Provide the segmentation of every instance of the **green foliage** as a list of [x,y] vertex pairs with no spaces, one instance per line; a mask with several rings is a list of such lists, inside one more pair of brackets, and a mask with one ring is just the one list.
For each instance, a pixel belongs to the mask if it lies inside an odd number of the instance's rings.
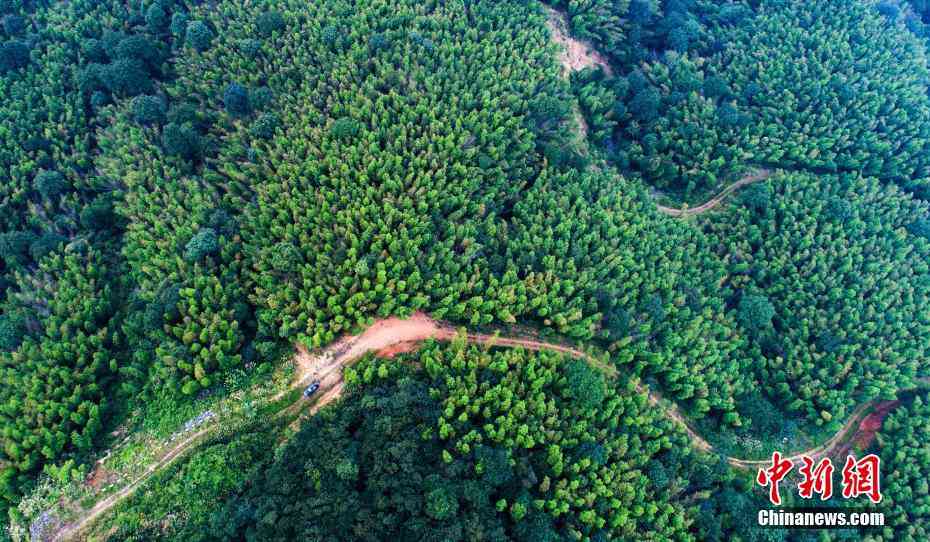
[[202,150],[202,146],[200,134],[197,131],[190,123],[179,124],[175,123],[169,123],[164,127],[162,135],[162,144],[166,154],[171,155],[178,156],[186,160],[195,160],[200,157]]
[[215,255],[219,249],[219,241],[216,232],[211,228],[203,228],[195,235],[191,239],[186,245],[184,251],[184,255],[185,259],[192,262],[201,260],[206,256]]
[[0,351],[5,351],[9,352],[15,350],[21,344],[25,330],[21,322],[11,315],[0,316]]
[[98,152],[97,129],[108,124],[105,106],[148,89],[164,74],[160,71],[169,45],[146,35],[127,12],[125,3],[79,1],[66,3],[5,3],[2,10],[22,15],[6,17],[0,74],[0,172],[0,310],[5,344],[0,365],[3,410],[0,414],[0,463],[3,467],[3,497],[0,513],[33,483],[40,466],[70,458],[73,465],[87,458],[113,404],[118,400],[112,390],[125,352],[116,321],[126,314],[122,279],[124,272],[119,255],[122,223],[112,215],[112,201],[119,193],[115,186],[99,181],[95,161]]
[[[732,397],[749,381],[737,371],[743,360],[732,355],[740,340],[714,292],[725,274],[722,264],[704,256],[703,241],[693,228],[654,217],[638,186],[610,173],[556,172],[546,161],[567,169],[579,161],[560,133],[570,110],[566,87],[548,56],[501,57],[483,49],[481,34],[467,33],[468,24],[452,12],[437,11],[408,39],[433,46],[417,46],[411,59],[389,59],[372,71],[357,62],[351,48],[329,48],[328,27],[338,26],[346,40],[356,28],[367,44],[374,34],[390,36],[386,44],[397,42],[389,19],[358,14],[335,21],[322,3],[305,16],[288,18],[292,63],[320,66],[318,72],[291,72],[301,82],[282,81],[277,68],[242,51],[241,36],[254,28],[254,11],[237,6],[208,24],[229,29],[217,37],[206,64],[193,57],[180,59],[175,96],[217,96],[232,79],[248,89],[265,86],[276,96],[273,114],[279,119],[272,139],[268,116],[240,126],[208,128],[220,137],[221,155],[229,158],[217,175],[237,188],[243,182],[255,196],[242,205],[242,239],[260,333],[320,346],[372,318],[427,309],[436,316],[475,325],[530,320],[577,338],[634,343],[621,362],[661,377],[696,414],[733,409]],[[507,4],[468,8],[489,27],[520,28],[493,34],[510,50],[532,49],[545,32],[541,14],[526,6]],[[464,99],[429,90],[455,80],[458,96],[500,95],[495,100]],[[607,315],[628,314],[628,331],[606,329]],[[430,27],[452,24],[467,40],[458,44]],[[397,13],[414,13],[413,4],[401,4]],[[428,82],[421,87],[408,84],[419,77]],[[469,69],[483,77],[462,77]]]
[[107,105],[111,102],[110,97],[106,93],[99,90],[95,90],[91,96],[90,103],[93,110],[98,110]]
[[[928,176],[925,135],[930,125],[930,103],[926,91],[929,74],[921,41],[902,29],[888,26],[884,17],[870,3],[859,0],[797,2],[766,0],[759,2],[663,2],[660,13],[646,2],[618,2],[592,10],[588,3],[567,2],[574,30],[583,37],[592,36],[611,54],[620,77],[598,83],[602,88],[613,89],[621,106],[609,112],[588,112],[591,124],[601,124],[606,117],[614,124],[613,137],[618,163],[630,166],[660,188],[677,190],[686,198],[715,190],[753,163],[810,168],[820,171],[858,171],[913,190],[922,185],[914,180]],[[643,53],[650,49],[667,50],[653,59]],[[872,122],[881,117],[882,129],[875,129]]]
[[17,267],[25,264],[29,248],[35,239],[35,235],[30,232],[18,231],[7,231],[0,234],[0,256],[7,267]]
[[103,71],[104,83],[109,91],[120,97],[130,97],[151,92],[153,84],[143,63],[140,59],[132,58],[121,58],[107,65]]
[[745,207],[730,207],[728,211],[702,220],[708,233],[718,240],[722,257],[733,266],[732,285],[739,292],[737,318],[748,336],[755,338],[748,354],[761,369],[758,377],[771,397],[782,397],[788,410],[804,414],[811,422],[822,423],[823,413],[842,420],[859,401],[894,397],[897,390],[913,386],[916,378],[930,373],[926,354],[930,348],[930,323],[921,314],[930,301],[930,245],[906,234],[916,217],[927,217],[927,205],[892,187],[883,186],[877,179],[851,175],[818,175],[797,173],[777,175],[766,182],[772,194],[768,212],[761,214]]
[[767,183],[755,183],[743,189],[739,196],[743,204],[753,211],[759,213],[764,213],[769,209],[773,196],[771,184]]
[[2,18],[2,25],[4,33],[8,36],[16,36],[22,34],[26,27],[26,20],[21,16],[14,14],[9,14]]
[[772,320],[776,312],[774,307],[767,297],[763,295],[744,295],[739,303],[737,320],[752,334],[764,333],[770,330],[772,326]]
[[257,137],[263,139],[269,139],[274,136],[275,131],[280,124],[278,117],[273,113],[263,113],[255,121],[251,129],[253,134]]
[[82,226],[88,230],[93,231],[107,231],[111,230],[115,227],[116,223],[113,213],[113,205],[111,199],[105,196],[100,196],[91,202],[83,208],[80,214],[80,221]]
[[168,15],[160,5],[156,4],[152,4],[146,11],[145,16],[146,25],[150,33],[157,34],[163,32],[169,26],[169,19]]
[[271,89],[263,86],[256,89],[249,93],[249,100],[253,108],[257,110],[263,110],[272,104],[274,97],[273,93]]
[[[31,323],[42,332],[25,336],[15,350],[0,351],[0,402],[4,407],[0,412],[0,422],[5,429],[0,436],[0,458],[13,475],[13,488],[25,481],[24,475],[35,472],[44,462],[58,460],[66,452],[76,450],[89,451],[102,425],[103,415],[107,407],[105,392],[116,368],[116,362],[110,355],[112,335],[107,323],[114,312],[112,293],[108,285],[100,254],[89,248],[86,254],[56,253],[41,261],[39,271],[30,285],[23,284],[12,294],[13,304],[23,310],[33,303],[42,305],[38,318]],[[12,501],[16,495],[7,491],[2,497]]]
[[401,362],[369,361],[346,372],[352,386],[346,400],[308,420],[254,484],[229,501],[213,519],[227,532],[244,532],[261,539],[330,538],[461,540],[528,540],[598,537],[615,539],[636,534],[642,537],[692,539],[691,516],[695,510],[685,501],[692,482],[669,473],[661,493],[648,477],[646,467],[659,461],[669,464],[668,471],[687,475],[698,465],[671,424],[649,409],[645,396],[608,388],[598,402],[582,403],[570,397],[560,371],[568,361],[552,353],[531,354],[516,350],[488,351],[459,344],[445,347],[432,344],[408,360],[421,362],[426,372],[412,372]]
[[[566,12],[573,32],[609,57],[613,70],[583,70],[563,80],[540,3],[483,0],[460,2],[305,0],[135,3],[79,0],[65,3],[6,2],[0,63],[0,462],[3,503],[13,503],[43,465],[64,478],[88,457],[110,414],[189,401],[203,390],[222,391],[229,375],[275,357],[293,341],[320,347],[379,318],[422,312],[472,329],[521,323],[604,349],[628,380],[611,381],[584,362],[545,354],[429,344],[421,354],[392,362],[366,362],[351,372],[348,401],[312,420],[276,454],[269,446],[279,435],[210,444],[204,454],[157,479],[159,487],[120,511],[113,539],[385,539],[450,540],[759,539],[765,534],[744,525],[757,504],[723,466],[699,456],[633,385],[641,377],[691,417],[790,437],[799,420],[836,425],[862,400],[895,397],[928,371],[928,208],[898,188],[926,197],[928,107],[925,43],[909,34],[915,11],[888,2],[842,1],[570,0],[551,3]],[[698,197],[761,165],[794,170],[742,189],[716,210],[692,221],[661,216],[639,176],[671,196]],[[912,538],[920,539],[920,498],[897,487],[896,515],[914,513]],[[907,441],[886,462],[917,454]],[[574,133],[580,109],[589,141]]]
[[567,384],[566,395],[574,400],[584,408],[594,408],[601,404],[606,393],[606,385],[603,375],[585,362],[578,360],[574,360],[565,364],[565,371]]
[[359,123],[354,119],[347,117],[343,117],[334,122],[330,130],[334,137],[338,139],[348,139],[357,135],[360,129]]
[[29,251],[32,260],[37,262],[50,253],[56,250],[63,243],[67,242],[67,238],[55,232],[47,232],[38,237],[30,244]]
[[185,38],[188,45],[198,51],[203,52],[210,48],[212,41],[214,37],[213,32],[203,21],[194,21],[187,24]]
[[908,232],[915,236],[923,238],[930,241],[930,219],[926,218],[920,218],[908,225],[907,228]]
[[279,32],[285,28],[286,24],[283,16],[277,11],[269,11],[263,12],[256,18],[256,24],[260,34],[264,37],[269,37],[275,32]]
[[262,41],[257,39],[245,38],[240,41],[238,48],[246,58],[254,59],[258,56],[262,49]]
[[930,465],[930,396],[920,392],[910,403],[896,408],[885,420],[877,437],[881,465],[883,502],[882,506],[886,514],[886,528],[873,538],[876,542],[896,540],[911,542],[927,539],[930,534],[930,488],[925,474]]
[[270,428],[207,442],[190,457],[155,475],[145,490],[141,491],[112,515],[105,518],[113,528],[105,539],[115,541],[142,541],[156,538],[164,540],[193,541],[212,540],[221,535],[232,536],[237,534],[215,516],[217,503],[245,487],[249,481],[268,461],[268,444],[276,438]]
[[157,58],[158,52],[155,43],[150,40],[146,37],[141,35],[133,35],[121,39],[113,52],[113,59],[136,59],[147,63],[151,63]]
[[[688,226],[651,215],[643,194],[622,178],[602,173],[574,174],[542,175],[513,210],[514,218],[500,249],[511,261],[500,286],[496,286],[510,313],[523,319],[534,318],[564,334],[583,339],[599,337],[626,348],[619,361],[659,377],[671,395],[686,402],[695,415],[704,415],[711,409],[724,411],[733,410],[732,395],[738,394],[748,382],[740,364],[744,363],[737,351],[741,343],[716,291],[724,273],[719,261],[711,257],[708,240]],[[521,278],[509,291],[508,281],[511,273]],[[728,392],[711,393],[714,388]]]
[[34,179],[34,185],[37,192],[46,200],[50,200],[60,195],[68,189],[68,185],[62,174],[56,171],[40,171]]
[[695,2],[691,0],[660,2],[653,0],[560,0],[552,3],[566,11],[573,34],[591,41],[598,50],[604,52],[616,63],[622,65],[633,65],[649,57],[649,51],[677,50],[683,52],[693,48],[705,33],[700,19],[695,16]]
[[322,30],[321,37],[324,44],[331,48],[337,48],[341,43],[341,33],[339,28],[334,25],[327,25]]
[[26,66],[29,62],[29,48],[22,41],[16,40],[8,40],[0,44],[0,74],[10,71],[17,70]]
[[247,89],[237,83],[230,83],[226,88],[223,95],[223,101],[226,111],[234,115],[246,115],[251,112],[251,106]]
[[425,495],[426,502],[425,511],[426,515],[435,520],[440,521],[453,518],[457,514],[459,506],[458,501],[451,491],[444,487],[438,487]]
[[173,36],[180,41],[185,40],[189,21],[188,15],[180,11],[172,13],[171,22],[169,29]]
[[82,45],[82,52],[87,62],[94,63],[106,63],[109,59],[105,46],[99,39],[89,38],[84,41]]
[[143,125],[157,125],[163,123],[165,118],[165,105],[161,98],[157,96],[137,96],[132,101],[132,109],[133,115],[136,121]]
[[853,211],[852,204],[848,201],[839,197],[833,197],[828,200],[825,210],[827,218],[831,219],[840,223],[844,223],[850,219],[853,215]]
[[[174,120],[188,120],[182,125],[167,123],[161,139],[155,131],[141,128],[131,121],[129,107],[124,107],[116,121],[102,137],[103,149],[97,164],[103,181],[122,187],[123,194],[116,206],[116,212],[126,223],[122,252],[132,271],[130,278],[135,286],[135,301],[147,310],[133,315],[122,324],[128,340],[144,346],[133,351],[132,372],[148,376],[143,384],[147,393],[163,387],[177,394],[192,395],[217,383],[217,376],[242,365],[241,351],[252,318],[251,310],[245,302],[240,276],[240,249],[236,220],[223,211],[221,186],[189,172],[190,164],[165,156],[176,152],[193,159],[193,151],[184,149],[183,144],[199,144],[199,134],[189,121],[200,121],[198,116],[182,106],[171,110],[168,116]],[[161,231],[163,243],[151,243],[151,231]],[[181,137],[176,141],[170,138],[179,128]]]

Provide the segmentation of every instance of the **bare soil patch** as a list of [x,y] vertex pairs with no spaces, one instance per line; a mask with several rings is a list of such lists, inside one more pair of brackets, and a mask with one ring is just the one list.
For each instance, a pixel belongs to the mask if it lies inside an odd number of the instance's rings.
[[877,404],[872,412],[865,417],[859,425],[858,431],[853,443],[859,450],[866,450],[871,446],[875,439],[876,433],[881,430],[884,421],[888,414],[901,404],[899,400],[893,401],[883,401]]
[[571,37],[567,20],[564,14],[548,6],[545,9],[548,17],[547,22],[553,41],[560,45],[559,61],[563,68],[563,75],[567,75],[574,71],[578,71],[589,67],[593,68],[600,66],[608,75],[612,75],[612,70],[606,58],[602,55],[588,42]]

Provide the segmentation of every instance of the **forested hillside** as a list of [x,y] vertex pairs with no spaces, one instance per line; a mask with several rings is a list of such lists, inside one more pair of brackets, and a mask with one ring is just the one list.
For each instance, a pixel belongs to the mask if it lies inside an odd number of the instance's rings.
[[[924,152],[930,121],[930,102],[927,95],[928,76],[924,43],[905,29],[900,18],[886,16],[870,2],[765,0],[752,4],[688,0],[663,3],[666,13],[658,13],[650,2],[632,1],[626,14],[631,28],[614,27],[619,14],[593,16],[609,9],[584,10],[572,19],[576,27],[619,46],[613,50],[621,74],[613,79],[582,73],[574,81],[582,103],[619,165],[636,171],[659,188],[674,190],[688,198],[717,188],[750,165],[765,165],[825,172],[861,172],[924,194],[928,172]],[[647,44],[653,54],[630,55],[622,51],[630,42],[619,37],[626,33]],[[644,32],[635,21],[654,21],[654,31]],[[616,12],[623,3],[603,2]]]
[[128,307],[126,301],[125,263],[119,254],[124,223],[113,213],[118,194],[98,177],[95,167],[98,151],[97,127],[106,120],[106,105],[153,89],[156,81],[170,76],[166,61],[176,41],[166,28],[172,3],[149,7],[145,13],[132,13],[120,3],[77,2],[51,6],[6,1],[3,5],[3,39],[0,63],[0,93],[3,97],[0,127],[3,181],[0,185],[0,366],[3,374],[0,442],[4,509],[32,484],[36,471],[46,462],[92,451],[109,412],[117,406],[111,396],[119,380],[135,384],[139,382],[122,369],[126,346],[120,328]]
[[[217,424],[219,430],[105,512],[110,540],[289,540],[297,538],[449,540],[809,540],[802,533],[754,529],[761,490],[715,453],[771,455],[771,442],[793,452],[831,437],[869,400],[901,400],[874,445],[886,464],[890,519],[907,528],[869,533],[884,540],[922,538],[926,492],[917,481],[920,428],[930,424],[923,387],[930,377],[930,82],[927,2],[896,0],[449,0],[141,0],[0,0],[0,514],[12,537],[64,526],[109,491],[102,461],[136,436],[163,440],[188,418]],[[329,347],[385,318],[419,313],[462,330],[539,337],[563,351],[595,351],[605,366],[558,354],[428,342],[367,358],[340,378],[317,416],[306,417],[299,389],[317,378],[292,352]],[[246,391],[264,398],[236,413],[249,421],[229,426],[215,405],[239,401]],[[602,66],[571,72],[558,43],[598,58]],[[48,496],[48,487],[74,482],[85,492]]]
[[729,267],[737,322],[749,337],[748,352],[760,369],[758,380],[772,397],[780,397],[789,411],[797,411],[821,423],[844,418],[862,399],[893,398],[898,389],[914,388],[918,378],[930,375],[926,352],[930,344],[930,319],[926,316],[930,300],[930,243],[919,231],[926,224],[927,205],[878,180],[851,174],[839,175],[789,173],[749,187],[741,193],[741,204],[701,221],[710,235],[717,240],[718,251]]
[[[129,219],[125,255],[145,276],[139,282],[149,299],[202,290],[164,282],[194,271],[160,269],[197,240],[216,238],[214,253],[245,263],[242,278],[254,306],[259,348],[276,338],[291,338],[316,347],[371,319],[425,308],[438,317],[479,325],[533,320],[569,336],[636,343],[641,354],[625,359],[663,375],[681,399],[693,400],[696,411],[732,410],[731,392],[712,396],[707,381],[718,381],[723,390],[742,387],[738,361],[725,355],[739,345],[726,316],[706,290],[722,280],[722,266],[708,258],[703,266],[687,267],[684,262],[703,257],[700,233],[652,215],[642,190],[613,174],[583,174],[573,167],[581,158],[568,142],[568,90],[551,61],[539,13],[507,4],[475,6],[481,24],[471,32],[461,10],[391,4],[349,16],[339,5],[322,3],[314,13],[287,18],[275,10],[274,29],[231,31],[212,40],[208,49],[181,58],[162,130],[199,124],[197,140],[213,140],[216,157],[165,157],[176,169],[157,169],[163,149],[157,131],[134,122],[131,102],[107,134],[107,147],[99,162],[106,178],[127,183],[126,205],[116,209]],[[156,343],[164,354],[146,364],[164,365],[190,393],[221,364],[213,351],[232,361],[249,323],[235,317],[238,294],[226,287],[225,297],[205,300],[218,325],[238,320],[237,330],[174,324]],[[182,221],[167,224],[161,254],[134,248],[137,231],[143,244],[170,214]],[[293,57],[320,70],[287,71],[264,51],[291,47]],[[231,11],[206,13],[229,25],[252,24],[252,9],[231,7]],[[188,111],[180,97],[204,96],[194,119],[179,124],[168,119]],[[332,37],[335,21],[361,35],[356,41]],[[215,224],[217,214],[238,224],[224,236]],[[235,263],[217,263],[212,274],[236,273]],[[526,27],[515,32],[512,20],[515,12],[527,14]],[[207,347],[200,338],[218,334],[229,340]],[[249,31],[255,46],[245,52],[238,36]],[[408,19],[414,28],[437,27],[429,34],[397,26]],[[241,109],[231,109],[228,97],[241,91]],[[161,178],[184,179],[186,187],[154,182]],[[191,353],[177,353],[176,339],[190,346]],[[603,209],[589,218],[591,200]],[[130,185],[148,178],[148,185],[137,190]],[[511,73],[506,80],[494,76],[502,69]],[[273,120],[266,133],[255,132]]]
[[884,530],[875,540],[899,540],[914,541],[926,539],[930,532],[930,491],[927,480],[921,473],[926,471],[930,457],[929,437],[930,425],[926,422],[930,416],[930,396],[924,393],[913,398],[907,406],[902,406],[890,414],[877,438],[877,442],[890,485],[885,492],[893,524],[901,527],[896,530]]
[[[551,353],[531,354],[518,350],[486,351],[460,342],[450,346],[428,345],[417,354],[393,360],[370,359],[346,373],[352,389],[337,409],[326,410],[306,423],[276,458],[266,457],[253,484],[214,490],[226,502],[171,525],[172,538],[181,539],[208,530],[236,539],[288,540],[307,537],[346,540],[507,540],[618,539],[637,533],[650,539],[701,539],[705,529],[742,529],[728,511],[697,528],[694,518],[705,513],[696,507],[693,499],[713,488],[738,503],[721,469],[711,458],[693,454],[684,435],[648,405],[646,397],[627,384],[610,383],[595,367]],[[171,512],[172,506],[147,496],[137,499],[118,520],[132,526],[117,531],[112,540],[148,529],[150,518]],[[412,371],[411,362],[424,369]]]

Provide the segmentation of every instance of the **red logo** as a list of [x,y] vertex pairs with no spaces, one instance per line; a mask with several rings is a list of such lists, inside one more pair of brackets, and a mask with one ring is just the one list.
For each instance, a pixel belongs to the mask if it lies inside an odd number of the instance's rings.
[[814,462],[810,457],[803,456],[802,460],[804,464],[800,469],[803,479],[798,486],[800,498],[811,499],[815,493],[820,495],[820,500],[827,500],[831,498],[833,491],[833,482],[832,477],[834,470],[834,466],[829,458],[824,458],[813,468]]
[[769,497],[771,502],[775,505],[781,505],[781,499],[778,484],[793,468],[793,464],[790,460],[782,459],[780,452],[775,451],[772,455],[772,466],[767,469],[760,469],[758,472],[756,482],[763,487],[769,486]]
[[874,454],[870,454],[857,461],[851,456],[847,456],[846,462],[842,471],[843,481],[843,498],[855,498],[861,495],[867,495],[871,502],[877,504],[883,499],[880,490],[880,458]]
[[[874,454],[870,454],[857,461],[853,456],[848,456],[842,471],[842,496],[846,499],[856,498],[864,494],[875,504],[881,502],[882,498],[880,487],[880,458]],[[810,499],[816,494],[820,495],[820,500],[829,500],[833,494],[833,475],[835,468],[829,458],[822,458],[817,464],[810,456],[801,456],[802,464],[799,469],[802,479],[798,485],[798,493],[801,498]],[[779,483],[794,467],[792,460],[783,458],[779,451],[772,454],[771,466],[758,471],[756,481],[760,486],[769,488],[769,498],[772,504],[777,506],[781,504],[781,497],[779,491]]]

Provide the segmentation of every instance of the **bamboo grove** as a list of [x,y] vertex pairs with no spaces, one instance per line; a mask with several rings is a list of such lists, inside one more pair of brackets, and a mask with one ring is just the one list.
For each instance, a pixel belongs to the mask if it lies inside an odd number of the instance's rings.
[[[914,391],[930,376],[930,211],[928,203],[930,112],[924,4],[916,1],[656,0],[450,0],[0,1],[0,502],[11,523],[29,522],[16,503],[61,467],[85,474],[117,427],[140,427],[146,415],[227,393],[234,377],[269,378],[295,344],[322,348],[383,318],[423,312],[466,329],[523,330],[601,350],[621,376],[611,379],[581,361],[553,354],[432,343],[391,360],[370,357],[346,373],[348,393],[273,450],[279,436],[272,427],[215,439],[114,513],[111,540],[269,540],[302,538],[438,540],[758,540],[769,535],[743,522],[762,494],[717,458],[694,449],[686,433],[646,400],[646,388],[666,398],[714,442],[748,442],[767,432],[799,437],[836,431],[865,400],[902,400],[873,446],[887,464],[893,513],[916,541],[925,533],[926,488],[915,481],[927,400]],[[566,13],[570,32],[601,52],[611,68],[564,72],[547,20],[549,7]],[[743,175],[764,169],[773,173],[692,220],[666,215],[657,207],[697,204]]]

